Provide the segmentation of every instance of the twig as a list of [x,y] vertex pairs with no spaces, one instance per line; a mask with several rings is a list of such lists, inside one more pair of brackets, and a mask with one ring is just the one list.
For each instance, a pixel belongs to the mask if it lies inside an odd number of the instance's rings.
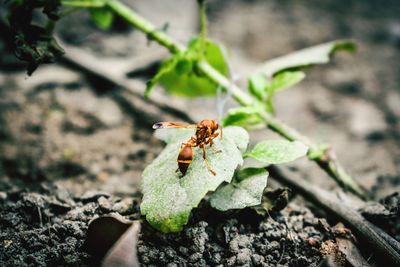
[[391,266],[400,266],[400,255],[391,244],[393,241],[389,235],[384,236],[375,231],[371,223],[370,223],[359,213],[338,199],[334,194],[306,181],[303,179],[295,179],[283,174],[282,171],[275,166],[271,166],[267,168],[270,173],[270,175],[280,182],[289,186],[294,190],[301,194],[305,198],[318,205],[335,216],[347,224],[359,238],[366,241],[370,246],[393,265]]
[[371,224],[371,227],[384,239],[400,254],[400,242],[399,242],[391,236],[385,232],[379,227],[373,224]]
[[[184,51],[184,47],[165,33],[159,30],[144,18],[137,14],[134,10],[117,0],[111,0],[106,3],[116,14],[120,16],[136,28],[145,33],[151,39],[157,42],[168,49],[172,53],[176,53]],[[334,179],[338,184],[360,197],[364,199],[365,195],[363,190],[344,170],[344,169],[337,160],[333,160],[330,156],[318,159],[312,159]],[[233,84],[224,76],[211,66],[205,61],[201,61],[197,63],[198,69],[208,78],[226,90],[230,90],[234,99],[242,106],[250,105],[253,101],[252,97],[240,89],[237,85]],[[261,114],[269,128],[286,138],[290,140],[299,140],[309,146],[312,151],[319,148],[309,140],[294,129],[267,113]]]

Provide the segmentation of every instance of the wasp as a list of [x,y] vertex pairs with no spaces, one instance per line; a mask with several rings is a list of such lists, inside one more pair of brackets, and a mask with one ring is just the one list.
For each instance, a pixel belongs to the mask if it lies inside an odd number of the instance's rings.
[[[194,155],[193,150],[194,147],[200,147],[203,152],[203,158],[208,169],[215,177],[216,173],[211,167],[207,160],[205,146],[209,145],[211,148],[214,143],[213,140],[219,136],[222,138],[222,127],[218,124],[216,120],[212,119],[205,119],[196,124],[189,124],[173,122],[158,122],[153,125],[153,129],[172,128],[194,128],[196,129],[195,133],[189,140],[182,144],[180,148],[177,160],[178,166],[178,170],[182,173],[183,177],[186,173],[189,166],[193,160]],[[214,152],[222,152],[218,150]]]

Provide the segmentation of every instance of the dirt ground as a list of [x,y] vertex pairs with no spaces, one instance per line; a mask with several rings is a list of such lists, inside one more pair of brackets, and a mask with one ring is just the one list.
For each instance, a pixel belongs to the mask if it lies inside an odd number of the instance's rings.
[[[162,143],[152,136],[151,121],[135,110],[133,103],[116,98],[111,88],[89,79],[80,71],[58,64],[40,67],[31,77],[27,77],[21,65],[11,57],[2,41],[0,67],[0,266],[71,266],[96,264],[96,260],[82,249],[88,222],[97,216],[117,212],[129,219],[137,219],[140,196],[140,176],[145,166],[153,160],[162,149]],[[331,64],[307,70],[307,79],[293,89],[282,92],[276,98],[277,116],[317,142],[332,144],[344,166],[370,193],[373,200],[379,200],[400,190],[400,64],[400,4],[396,0],[388,1],[305,1],[234,1],[214,0],[209,4],[209,36],[226,45],[237,82],[245,86],[245,76],[266,60],[307,46],[342,38],[353,38],[358,44],[358,52],[354,54],[340,53]],[[325,225],[324,214],[296,196],[284,210],[268,217],[254,219],[252,223],[245,219],[248,214],[232,214],[227,217],[207,213],[201,208],[195,212],[188,227],[180,234],[164,236],[157,235],[147,225],[143,226],[138,253],[143,266],[216,266],[260,266],[262,262],[270,266],[319,266],[323,257],[322,245],[334,239],[331,233],[320,225]],[[115,31],[98,31],[85,14],[79,13],[62,21],[58,27],[59,36],[65,42],[85,50],[113,67],[108,71],[124,75],[132,71],[135,61],[164,51],[153,43],[149,44],[140,32],[121,26]],[[177,0],[153,0],[149,1],[127,1],[159,27],[169,22],[168,31],[182,42],[186,42],[198,27],[195,1]],[[217,103],[211,99],[185,100],[170,97],[172,101],[195,118],[217,117]],[[335,188],[335,184],[316,166],[305,159],[288,165],[304,178],[327,189]],[[252,132],[252,143],[275,135],[268,131]],[[398,225],[390,223],[382,227],[400,241]]]

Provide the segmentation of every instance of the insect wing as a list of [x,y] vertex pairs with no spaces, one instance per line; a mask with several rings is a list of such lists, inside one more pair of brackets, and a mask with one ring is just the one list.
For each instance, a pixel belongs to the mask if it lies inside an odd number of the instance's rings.
[[157,122],[151,127],[154,129],[174,128],[196,128],[196,125],[194,124],[179,123],[175,122]]

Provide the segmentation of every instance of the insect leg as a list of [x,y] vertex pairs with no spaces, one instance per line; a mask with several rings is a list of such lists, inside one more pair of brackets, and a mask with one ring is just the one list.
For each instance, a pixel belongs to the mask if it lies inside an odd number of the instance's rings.
[[218,137],[219,133],[214,133],[214,134],[210,136],[208,140],[204,143],[209,144],[210,144],[210,147],[215,151],[213,152],[218,153],[222,152],[222,150],[214,149],[216,148],[212,146],[214,143],[213,139],[217,137]]
[[206,155],[206,151],[204,145],[201,146],[201,147],[203,151],[203,158],[209,171],[210,171],[215,177],[216,173],[211,167],[208,161],[207,160]]

